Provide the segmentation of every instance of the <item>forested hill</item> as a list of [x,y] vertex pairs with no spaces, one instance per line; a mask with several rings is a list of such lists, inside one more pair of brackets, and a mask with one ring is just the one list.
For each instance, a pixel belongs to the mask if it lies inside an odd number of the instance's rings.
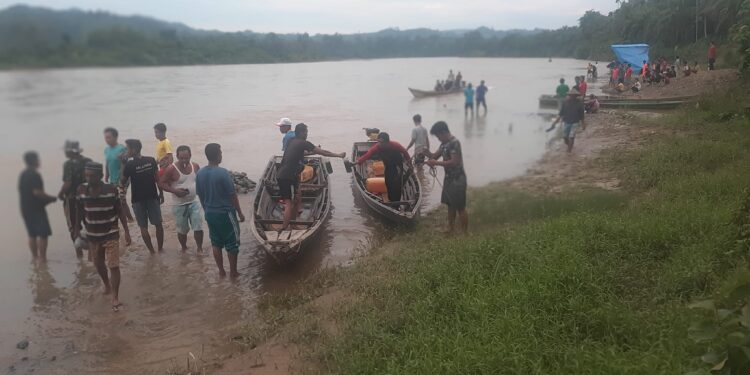
[[466,56],[544,57],[548,56],[605,59],[610,58],[609,43],[644,42],[652,44],[659,53],[671,54],[680,48],[685,49],[684,55],[703,53],[708,39],[728,40],[732,28],[742,17],[742,4],[750,0],[698,0],[679,0],[622,0],[619,9],[607,16],[591,11],[582,16],[578,25],[555,30],[520,30],[500,31],[482,27],[472,30],[439,31],[428,29],[388,29],[373,33],[320,35],[243,32],[224,32],[193,29],[183,24],[166,22],[146,17],[113,15],[109,13],[74,10],[61,11],[18,5],[0,11],[0,67],[98,66],[215,64],[313,61],[358,58]]

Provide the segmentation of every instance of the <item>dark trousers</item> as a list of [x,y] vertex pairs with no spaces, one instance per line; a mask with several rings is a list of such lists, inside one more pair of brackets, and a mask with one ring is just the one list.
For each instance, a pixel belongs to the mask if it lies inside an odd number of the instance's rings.
[[710,70],[714,70],[715,60],[716,59],[709,59],[708,64],[708,69]]
[[400,167],[386,165],[385,168],[384,174],[386,186],[387,188],[389,201],[396,202],[401,200],[402,192],[402,172]]

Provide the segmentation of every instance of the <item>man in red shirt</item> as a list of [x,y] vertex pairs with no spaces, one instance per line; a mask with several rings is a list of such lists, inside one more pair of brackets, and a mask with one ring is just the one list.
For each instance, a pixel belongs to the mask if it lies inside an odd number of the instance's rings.
[[620,70],[618,66],[615,66],[612,70],[611,80],[610,82],[613,86],[617,86],[619,78],[619,74]]
[[710,41],[710,44],[708,52],[708,70],[714,70],[714,67],[716,59],[716,47],[714,43]]
[[628,64],[627,67],[625,74],[625,80],[628,85],[631,82],[633,71],[631,64]]
[[407,150],[399,143],[394,141],[390,141],[389,134],[382,131],[378,136],[378,143],[372,147],[363,155],[357,160],[355,164],[361,164],[376,155],[382,160],[385,167],[384,175],[386,185],[388,192],[388,199],[392,202],[400,202],[402,193],[402,186],[403,166],[405,162],[411,168],[411,158]]
[[581,80],[579,84],[579,91],[583,97],[587,91],[587,86],[586,77],[584,76],[580,76]]

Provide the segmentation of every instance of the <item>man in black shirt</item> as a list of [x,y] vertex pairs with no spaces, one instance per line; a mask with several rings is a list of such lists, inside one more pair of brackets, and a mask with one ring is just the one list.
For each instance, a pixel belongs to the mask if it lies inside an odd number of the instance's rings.
[[277,181],[281,196],[286,202],[283,225],[279,232],[287,229],[290,221],[294,220],[301,207],[301,201],[302,195],[298,193],[299,187],[299,176],[304,167],[303,161],[306,154],[315,154],[324,156],[344,158],[346,153],[339,154],[324,150],[307,141],[308,129],[304,123],[296,124],[295,131],[295,138],[291,139],[288,143],[281,162],[277,175]]
[[56,198],[45,193],[42,178],[38,171],[40,163],[38,154],[35,152],[27,152],[24,156],[24,161],[26,165],[26,169],[20,174],[18,187],[20,196],[20,203],[22,216],[26,227],[29,239],[29,246],[33,259],[38,260],[43,263],[46,262],[46,255],[48,238],[51,234],[51,230],[45,207],[50,203],[55,202]]
[[548,131],[552,129],[562,120],[564,125],[563,132],[563,136],[568,152],[571,152],[574,144],[576,134],[579,126],[580,126],[583,131],[586,127],[584,121],[585,108],[583,102],[578,99],[579,94],[577,90],[571,90],[568,94],[567,99],[564,101],[560,110],[559,115]]
[[148,228],[149,222],[156,227],[156,234],[158,251],[163,251],[164,236],[160,206],[164,201],[163,191],[157,186],[158,176],[158,164],[154,158],[141,155],[142,143],[134,138],[125,141],[127,148],[128,157],[132,158],[125,165],[123,172],[123,177],[120,182],[122,189],[131,181],[131,199],[134,213],[144,241],[149,251],[153,254],[154,250]]

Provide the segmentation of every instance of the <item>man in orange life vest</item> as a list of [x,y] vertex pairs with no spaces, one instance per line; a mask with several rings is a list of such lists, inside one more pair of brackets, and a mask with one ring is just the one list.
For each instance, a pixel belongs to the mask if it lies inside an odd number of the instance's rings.
[[377,155],[383,162],[385,167],[385,174],[384,172],[385,181],[388,192],[388,198],[390,202],[400,202],[402,193],[402,180],[404,173],[403,166],[405,161],[410,169],[412,165],[411,158],[407,150],[399,142],[391,141],[388,133],[382,132],[378,135],[378,143],[372,147],[363,155],[357,160],[355,164],[361,164],[373,157]]

